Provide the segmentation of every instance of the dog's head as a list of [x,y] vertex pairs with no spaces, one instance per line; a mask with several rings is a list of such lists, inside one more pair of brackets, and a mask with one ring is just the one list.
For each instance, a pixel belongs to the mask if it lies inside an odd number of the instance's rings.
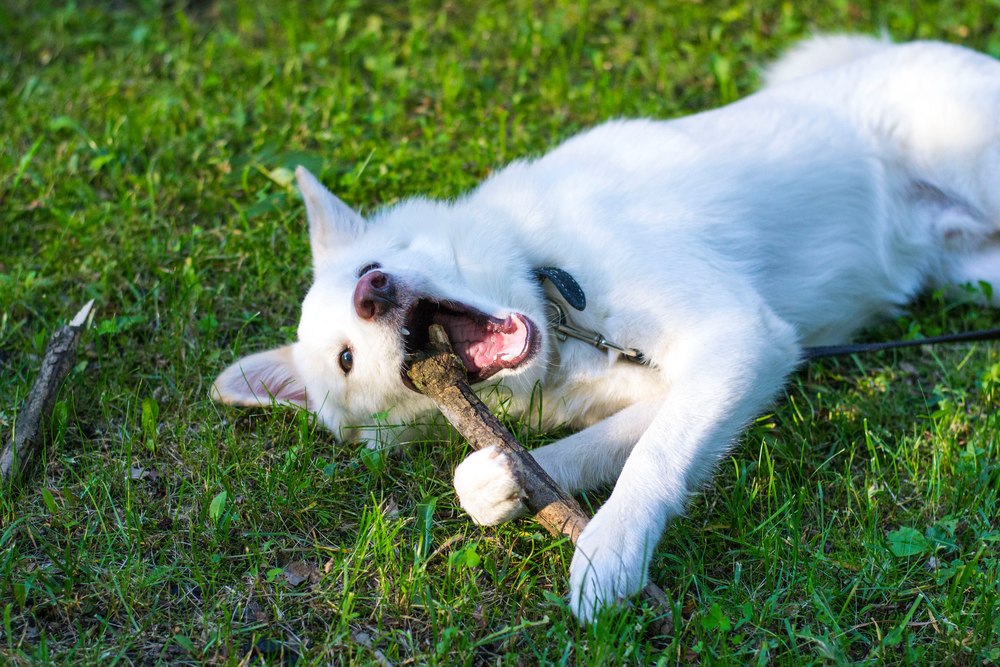
[[404,202],[367,221],[322,186],[308,171],[300,167],[296,173],[307,208],[315,280],[303,303],[297,343],[247,356],[227,368],[212,385],[212,397],[225,403],[255,406],[285,403],[301,406],[315,412],[326,427],[349,438],[353,428],[373,424],[373,415],[388,413],[390,421],[403,422],[432,407],[427,399],[414,391],[406,375],[407,357],[427,344],[429,324],[443,324],[473,383],[502,379],[515,390],[529,391],[544,373],[544,301],[530,264],[500,220],[490,219],[490,213],[421,199]]

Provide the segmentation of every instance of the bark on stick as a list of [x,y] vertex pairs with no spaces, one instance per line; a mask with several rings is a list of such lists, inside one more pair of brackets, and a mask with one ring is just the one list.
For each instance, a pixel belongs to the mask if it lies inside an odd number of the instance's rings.
[[[576,500],[560,488],[478,397],[468,384],[464,365],[454,353],[444,330],[440,325],[430,325],[430,343],[427,350],[412,361],[408,373],[416,388],[433,400],[447,420],[477,449],[493,446],[508,457],[514,477],[526,495],[525,503],[538,522],[554,535],[567,537],[575,543],[590,519]],[[648,583],[641,596],[657,608],[662,619],[657,630],[666,632],[673,628],[670,623],[670,604],[664,592],[654,584]]]
[[30,466],[34,458],[43,445],[48,424],[59,388],[75,363],[77,347],[93,306],[93,299],[81,309],[70,323],[56,331],[50,339],[37,377],[21,410],[18,414],[12,436],[0,454],[0,481],[5,486],[9,483],[17,482]]

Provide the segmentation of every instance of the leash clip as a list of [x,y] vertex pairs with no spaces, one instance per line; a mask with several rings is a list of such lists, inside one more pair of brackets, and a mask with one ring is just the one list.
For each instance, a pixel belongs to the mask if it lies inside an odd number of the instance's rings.
[[608,340],[599,332],[585,330],[574,326],[570,323],[564,309],[556,302],[550,300],[546,303],[554,312],[555,317],[553,325],[557,339],[563,341],[572,338],[585,342],[601,350],[611,350],[623,356],[626,360],[642,364],[648,363],[645,357],[638,349],[623,346]]

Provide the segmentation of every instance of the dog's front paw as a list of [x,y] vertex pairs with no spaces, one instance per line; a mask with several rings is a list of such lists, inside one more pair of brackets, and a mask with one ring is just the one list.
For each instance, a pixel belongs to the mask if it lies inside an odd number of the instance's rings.
[[499,452],[493,446],[470,454],[456,469],[454,475],[454,486],[462,508],[480,525],[494,525],[513,519],[526,513],[526,507],[523,501],[524,492],[513,476],[507,456]]
[[614,605],[639,592],[645,586],[649,563],[657,540],[640,526],[636,516],[628,516],[606,505],[594,517],[579,537],[570,568],[570,608],[581,623],[592,623],[602,609]]

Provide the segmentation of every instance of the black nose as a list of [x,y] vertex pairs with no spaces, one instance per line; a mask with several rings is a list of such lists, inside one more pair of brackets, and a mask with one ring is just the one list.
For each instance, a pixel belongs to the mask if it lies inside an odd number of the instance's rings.
[[365,320],[375,320],[384,315],[394,307],[398,307],[395,283],[389,275],[377,270],[373,270],[363,275],[358,281],[353,297],[355,309],[359,317]]

